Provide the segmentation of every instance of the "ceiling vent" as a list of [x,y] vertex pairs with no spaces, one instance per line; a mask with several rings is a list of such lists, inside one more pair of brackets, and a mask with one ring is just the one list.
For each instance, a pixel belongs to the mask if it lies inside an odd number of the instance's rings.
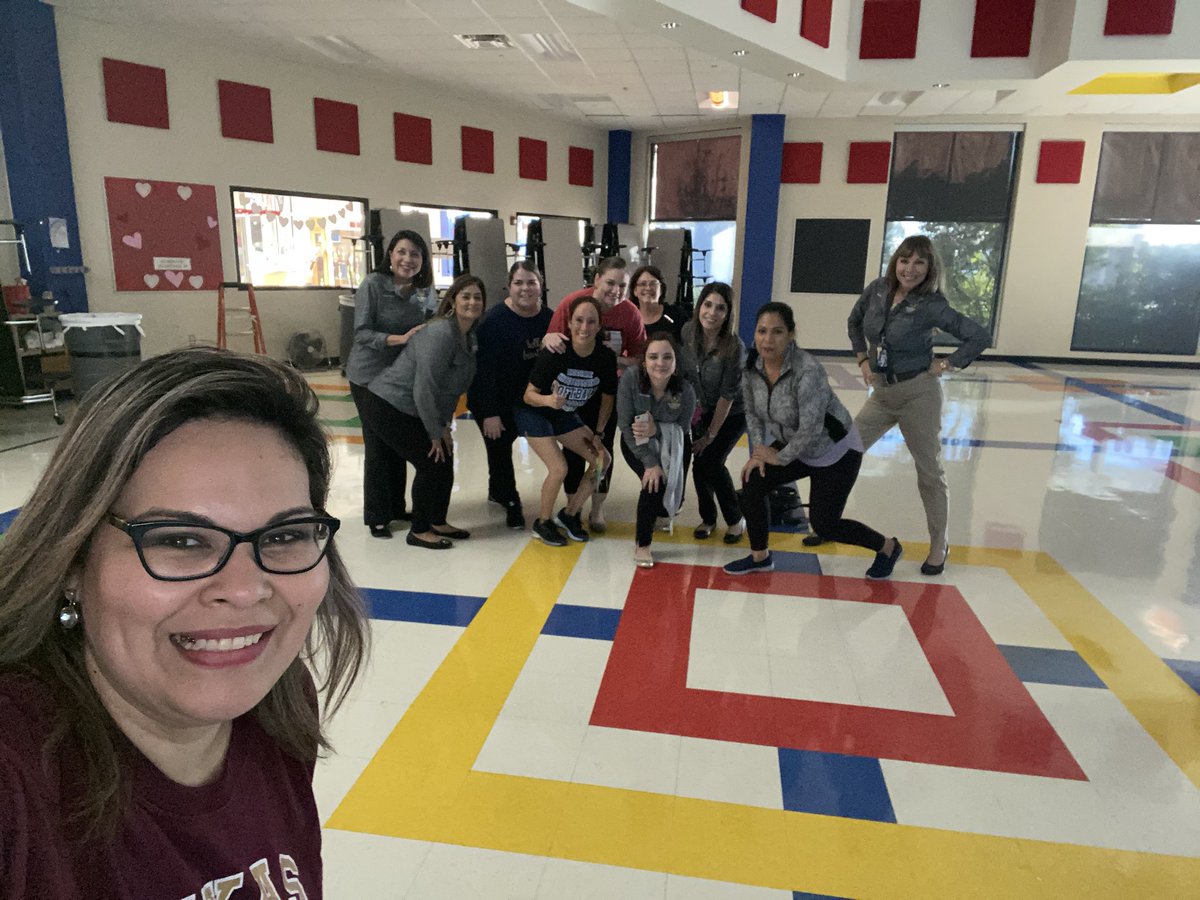
[[470,49],[483,50],[500,50],[512,48],[513,44],[508,35],[502,34],[455,34],[456,39]]
[[531,33],[514,35],[513,40],[533,61],[541,63],[582,62],[580,57],[568,40],[560,34],[549,34]]
[[329,58],[340,63],[358,64],[379,59],[375,55],[365,50],[360,46],[347,38],[339,36],[307,36],[296,38],[299,42]]

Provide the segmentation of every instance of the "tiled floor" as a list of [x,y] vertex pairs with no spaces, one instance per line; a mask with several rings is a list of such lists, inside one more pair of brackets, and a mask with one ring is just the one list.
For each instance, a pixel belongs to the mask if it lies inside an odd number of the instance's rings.
[[[361,444],[344,380],[314,375],[338,450],[332,512],[348,522],[337,541],[374,610],[372,665],[330,727],[338,753],[319,764],[316,789],[326,828],[326,897],[391,898],[1186,897],[1200,897],[1200,375],[1177,370],[1026,366],[990,362],[948,379],[944,434],[954,547],[944,576],[921,577],[924,528],[910,455],[894,434],[868,454],[848,513],[903,541],[907,551],[890,583],[865,581],[866,554],[832,544],[808,552],[796,534],[773,535],[779,569],[771,576],[729,578],[718,567],[746,550],[690,538],[696,515],[690,500],[675,534],[655,536],[656,568],[637,572],[631,560],[635,480],[619,460],[607,534],[582,547],[546,548],[503,528],[502,510],[485,502],[485,465],[478,430],[470,420],[457,422],[457,480],[450,519],[475,535],[448,554],[369,539],[361,521]],[[54,445],[49,414],[0,411],[0,511],[18,507]],[[834,386],[853,412],[865,399],[851,365],[827,360]],[[517,443],[518,479],[529,510],[543,473],[523,442]]]

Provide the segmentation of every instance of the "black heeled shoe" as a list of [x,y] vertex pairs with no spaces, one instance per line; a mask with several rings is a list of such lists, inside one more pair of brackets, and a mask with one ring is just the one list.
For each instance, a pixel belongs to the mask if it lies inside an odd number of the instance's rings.
[[948,546],[943,553],[942,562],[936,565],[929,563],[927,559],[920,567],[921,574],[928,576],[937,576],[943,574],[948,558]]

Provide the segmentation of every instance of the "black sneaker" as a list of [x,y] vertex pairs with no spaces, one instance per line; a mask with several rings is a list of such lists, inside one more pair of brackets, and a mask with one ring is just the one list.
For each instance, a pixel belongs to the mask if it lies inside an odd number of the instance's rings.
[[774,571],[773,558],[769,555],[761,561],[755,561],[752,554],[725,565],[722,570],[727,574],[736,575],[763,572],[770,572]]
[[889,555],[878,551],[872,564],[865,574],[868,579],[879,580],[890,577],[897,562],[902,557],[903,549],[899,541],[893,538],[894,545],[893,552]]
[[549,546],[561,547],[567,545],[568,541],[554,522],[549,520],[536,519],[532,527],[532,536]]
[[506,527],[513,530],[523,530],[526,526],[526,521],[524,516],[522,507],[519,501],[512,501],[506,505],[504,503],[506,516]]
[[584,528],[579,514],[571,515],[563,507],[558,513],[554,520],[565,532],[567,537],[576,542],[588,542],[589,534]]

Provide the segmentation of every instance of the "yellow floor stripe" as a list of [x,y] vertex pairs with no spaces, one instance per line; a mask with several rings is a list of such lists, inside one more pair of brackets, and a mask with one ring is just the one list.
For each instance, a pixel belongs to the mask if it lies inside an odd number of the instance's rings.
[[[532,543],[520,556],[327,823],[332,828],[572,859],[772,887],[854,897],[1183,897],[1200,882],[1200,860],[808,814],[470,770],[549,613],[579,557],[581,547],[553,549]],[[1084,657],[1191,776],[1200,736],[1168,721],[1175,716],[1187,723],[1189,707],[1153,663],[1151,653],[1045,553],[955,548],[951,563],[1005,567],[1082,653],[1091,645],[1098,650]],[[774,535],[778,550],[800,549],[801,535]],[[866,551],[834,545],[820,548],[821,553],[862,556]],[[608,534],[625,540],[633,534],[629,525],[615,522]],[[692,542],[688,533],[655,537],[670,543]],[[1157,702],[1171,707],[1151,715]]]

